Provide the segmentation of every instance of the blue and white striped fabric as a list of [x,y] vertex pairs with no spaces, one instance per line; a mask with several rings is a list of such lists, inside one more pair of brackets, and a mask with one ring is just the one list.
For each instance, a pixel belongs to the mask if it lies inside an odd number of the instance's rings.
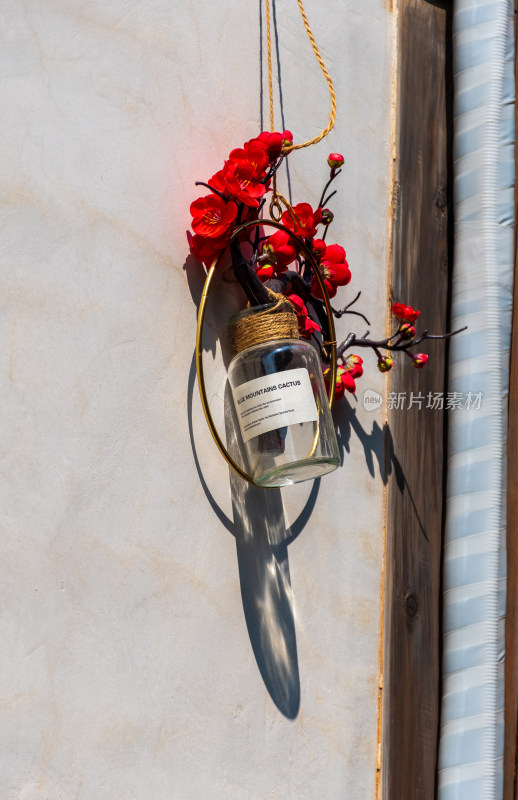
[[509,0],[456,0],[454,14],[455,122],[455,256],[452,305],[452,328],[468,325],[468,331],[452,339],[449,370],[450,390],[462,398],[462,407],[449,410],[449,459],[444,571],[444,639],[443,690],[439,763],[439,800],[498,800],[502,799],[503,755],[503,683],[505,592],[505,512],[508,373],[513,280],[514,170],[514,70],[513,3]]

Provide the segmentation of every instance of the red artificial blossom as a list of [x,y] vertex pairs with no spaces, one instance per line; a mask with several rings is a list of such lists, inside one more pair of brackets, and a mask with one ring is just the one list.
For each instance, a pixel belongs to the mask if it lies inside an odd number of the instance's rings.
[[264,242],[262,249],[262,254],[259,258],[263,265],[268,264],[272,266],[274,273],[281,272],[287,269],[287,266],[293,262],[297,256],[297,251],[291,242],[293,241],[289,234],[282,230],[278,230]]
[[236,201],[255,208],[259,207],[259,200],[267,192],[267,187],[263,181],[265,174],[270,162],[266,143],[258,140],[252,140],[244,145],[242,149],[237,149],[232,151],[221,173],[221,180],[230,194]]
[[[327,246],[324,253],[321,257],[320,264],[320,270],[324,279],[326,289],[330,298],[336,296],[338,286],[347,285],[351,279],[351,274],[346,257],[346,251],[339,245],[336,244]],[[313,294],[321,299],[324,299],[316,277],[313,277],[311,286]]]
[[[343,364],[337,367],[337,373],[334,396],[336,400],[344,396],[346,390],[353,394],[356,392],[356,385],[355,380],[363,375],[363,361],[359,355],[350,355],[344,360]],[[323,373],[327,389],[329,390],[329,384],[331,368],[327,368]]]
[[192,227],[195,233],[203,237],[210,238],[219,238],[225,236],[229,233],[237,214],[237,205],[233,202],[226,202],[214,194],[210,194],[191,203],[190,209],[193,216]]
[[321,332],[320,326],[309,317],[307,308],[301,298],[294,294],[287,295],[287,298],[293,306],[296,313],[300,336],[307,340],[311,339],[312,335],[317,332]]
[[192,255],[198,260],[206,264],[211,264],[215,257],[225,250],[228,245],[228,237],[226,236],[219,238],[211,238],[196,234],[193,236],[188,231],[188,241]]
[[410,306],[405,305],[401,303],[395,303],[392,307],[392,312],[393,316],[400,321],[406,323],[411,323],[415,322],[420,313],[420,311],[414,309]]
[[282,222],[284,226],[295,233],[300,237],[304,239],[310,239],[316,235],[317,227],[321,220],[322,213],[322,209],[318,208],[314,211],[308,203],[299,203],[290,210],[285,211],[282,215]]
[[[325,381],[329,381],[329,352],[325,343],[330,338],[321,288],[314,271],[318,269],[330,298],[335,297],[340,287],[345,286],[351,281],[351,273],[344,248],[339,244],[327,244],[325,238],[335,215],[326,205],[335,193],[327,194],[329,186],[340,173],[345,159],[340,153],[331,153],[328,158],[329,176],[317,206],[303,201],[291,206],[279,195],[286,206],[281,219],[284,227],[267,236],[261,228],[241,232],[237,241],[230,242],[234,230],[246,220],[259,218],[263,207],[273,196],[273,176],[294,143],[291,131],[263,132],[231,151],[221,168],[205,183],[201,183],[209,192],[191,203],[192,230],[187,233],[191,255],[209,267],[218,257],[221,263],[229,250],[235,275],[252,306],[270,302],[269,290],[284,294],[292,305],[297,317],[300,336],[305,339],[312,339],[321,352]],[[421,312],[399,302],[392,305],[392,313],[398,324],[397,331],[385,339],[378,341],[350,334],[336,350],[339,361],[335,391],[337,398],[356,391],[356,380],[363,375],[363,359],[358,355],[345,354],[348,349],[354,347],[370,348],[377,357],[377,368],[382,372],[388,372],[394,363],[391,353],[402,350],[410,357],[415,368],[422,369],[428,360],[427,354],[411,352],[410,348],[428,338],[445,338],[453,333],[432,337],[425,331],[418,336],[414,325]],[[345,314],[355,314],[366,319],[360,312],[349,310],[359,297],[359,292],[356,298],[341,310],[331,309],[337,318]],[[300,248],[291,232],[304,242],[305,248]],[[309,251],[313,258],[304,255]]]

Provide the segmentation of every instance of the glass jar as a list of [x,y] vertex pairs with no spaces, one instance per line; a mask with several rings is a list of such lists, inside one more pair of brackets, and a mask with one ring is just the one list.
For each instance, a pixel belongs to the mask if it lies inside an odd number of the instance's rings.
[[[278,487],[316,478],[334,470],[340,465],[340,457],[319,358],[314,347],[307,341],[291,338],[278,338],[258,343],[244,349],[233,358],[229,366],[228,374],[241,435],[241,445],[247,461],[250,474],[256,484],[267,487]],[[231,322],[271,307],[258,306],[236,315]]]

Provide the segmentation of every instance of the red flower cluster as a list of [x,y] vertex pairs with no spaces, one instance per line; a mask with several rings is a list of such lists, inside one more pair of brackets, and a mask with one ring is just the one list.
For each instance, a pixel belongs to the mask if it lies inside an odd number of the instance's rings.
[[[292,144],[293,138],[290,131],[282,132],[261,132],[259,136],[244,143],[243,147],[232,150],[222,169],[215,173],[208,183],[211,193],[194,201],[191,205],[193,235],[188,234],[191,252],[197,259],[207,264],[223,252],[228,245],[238,214],[238,205],[251,211],[259,207],[260,202],[270,187],[268,175],[270,169],[285,148]],[[313,209],[309,203],[299,203],[282,213],[282,224],[307,243],[320,267],[329,296],[334,297],[338,286],[346,285],[351,277],[344,248],[336,244],[328,245],[321,239],[316,238],[318,224],[328,225],[332,216],[327,209],[325,220],[322,208]],[[256,266],[258,276],[264,281],[268,280],[285,271],[298,257],[296,244],[286,231],[279,230],[264,241]],[[333,170],[343,162],[343,158],[340,154],[332,153],[327,160]],[[310,289],[317,298],[323,299],[318,282],[313,275]]]
[[247,142],[240,148],[233,150],[224,164],[223,168],[213,175],[209,182],[211,193],[193,202],[190,208],[193,219],[192,224],[193,236],[189,233],[189,243],[192,254],[199,260],[208,264],[227,247],[237,215],[237,202],[251,208],[258,208],[261,199],[269,188],[268,171],[272,163],[278,159],[283,148],[292,143],[292,134],[288,131],[281,133],[262,132],[258,137]]
[[[317,226],[321,221],[322,209],[318,208],[315,212],[308,203],[300,203],[293,207],[293,214],[287,209],[282,216],[283,225],[305,240],[320,268],[329,297],[336,296],[337,287],[349,284],[351,276],[344,248],[337,244],[328,245],[321,239],[313,238],[317,231]],[[261,280],[266,281],[285,271],[298,255],[293,239],[284,231],[279,230],[264,242],[257,272]],[[322,300],[323,296],[317,278],[313,275],[311,281],[311,293]]]
[[[299,203],[292,207],[281,195],[276,195],[275,204],[279,210],[281,201],[286,207],[281,217],[283,227],[269,236],[263,234],[260,221],[254,223],[257,229],[253,238],[244,230],[238,235],[241,254],[249,268],[244,279],[234,263],[236,275],[246,291],[246,281],[255,285],[256,296],[268,297],[260,288],[250,269],[255,269],[260,280],[280,279],[270,285],[284,293],[296,313],[300,337],[307,340],[317,333],[325,335],[309,313],[319,318],[319,301],[323,300],[323,284],[330,299],[336,295],[338,287],[347,285],[352,279],[344,248],[337,244],[326,244],[325,239],[333,214],[325,205],[334,193],[325,198],[326,192],[344,163],[344,157],[339,153],[331,153],[328,158],[330,173],[319,206],[315,209],[308,203]],[[222,168],[206,184],[211,192],[191,203],[192,230],[188,235],[191,252],[200,261],[209,264],[226,250],[236,226],[259,215],[270,187],[270,181],[279,165],[279,159],[288,153],[293,142],[292,133],[263,132],[230,153]],[[357,346],[371,347],[378,357],[377,366],[382,374],[390,371],[394,363],[392,356],[381,352],[379,348],[404,351],[416,369],[426,366],[428,355],[409,351],[416,336],[414,324],[421,312],[403,303],[393,303],[392,313],[398,324],[397,331],[383,342],[370,341],[365,337],[356,340]],[[342,364],[338,366],[334,392],[335,399],[356,391],[356,380],[363,375],[363,360],[357,355],[343,356],[348,341],[340,349]],[[324,378],[329,390],[330,372],[330,368],[324,370]],[[319,225],[324,229],[323,238],[317,238]],[[341,312],[332,312],[339,316],[348,311],[347,307]],[[425,332],[418,342],[427,337]]]
[[245,143],[243,148],[232,150],[223,168],[212,177],[210,184],[224,195],[228,195],[248,206],[258,208],[259,200],[265,193],[267,188],[264,183],[265,176],[270,163],[267,144],[257,139]]

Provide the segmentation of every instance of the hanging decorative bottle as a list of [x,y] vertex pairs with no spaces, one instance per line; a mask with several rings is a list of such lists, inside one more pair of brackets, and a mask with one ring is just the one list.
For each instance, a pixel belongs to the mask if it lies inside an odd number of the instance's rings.
[[229,366],[228,374],[241,436],[242,450],[254,482],[261,486],[282,486],[322,476],[339,466],[340,459],[335,432],[323,379],[320,361],[312,344],[299,338],[297,317],[290,302],[280,295],[275,303],[250,308],[234,316],[231,321],[231,334],[236,354]]

